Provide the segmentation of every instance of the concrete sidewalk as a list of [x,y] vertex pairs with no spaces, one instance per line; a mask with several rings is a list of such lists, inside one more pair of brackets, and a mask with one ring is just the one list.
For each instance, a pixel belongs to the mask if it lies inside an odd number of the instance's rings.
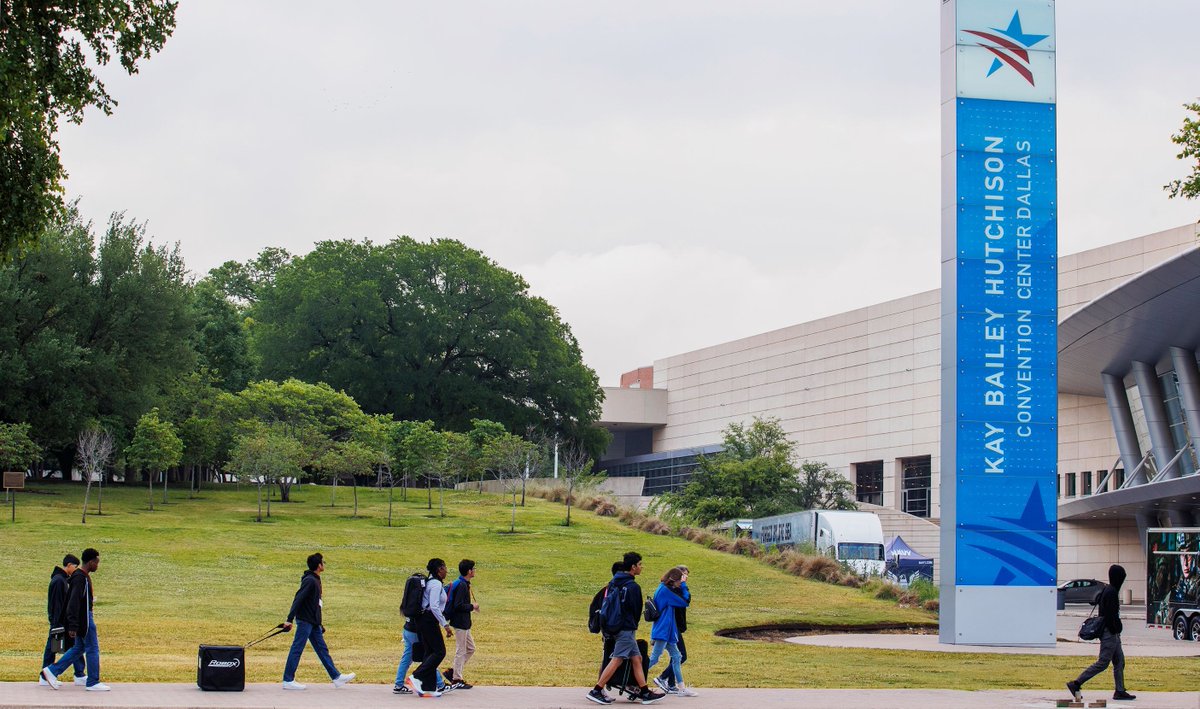
[[[110,709],[144,709],[151,706],[173,709],[369,709],[385,706],[421,706],[499,709],[550,709],[599,706],[585,699],[586,688],[479,687],[450,693],[434,701],[419,701],[416,697],[392,695],[390,686],[353,684],[338,690],[327,684],[311,684],[304,692],[283,691],[278,684],[254,684],[241,693],[204,693],[191,684],[114,684],[110,693],[89,693],[69,684],[57,691],[31,683],[0,683],[0,709],[55,707],[104,707]],[[726,709],[752,706],[756,709],[844,709],[865,707],[885,709],[958,709],[1016,707],[1047,709],[1055,706],[1055,700],[1067,698],[1064,690],[967,691],[915,689],[879,690],[826,689],[822,690],[780,689],[702,689],[696,698],[669,697],[655,706],[676,706],[689,709]],[[1112,702],[1108,706],[1128,706],[1143,709],[1200,709],[1200,693],[1139,693],[1136,702]],[[1096,679],[1094,687],[1085,688],[1085,700],[1111,699],[1111,677],[1106,684]],[[630,705],[623,698],[614,705],[618,707]]]

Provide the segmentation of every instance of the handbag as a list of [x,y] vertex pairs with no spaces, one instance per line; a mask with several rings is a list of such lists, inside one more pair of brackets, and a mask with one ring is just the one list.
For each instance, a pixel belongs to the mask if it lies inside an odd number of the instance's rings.
[[1090,615],[1082,624],[1078,633],[1079,638],[1083,640],[1093,640],[1101,638],[1105,629],[1105,618],[1102,616]]
[[662,614],[651,597],[647,597],[644,607],[644,617],[647,622],[656,622]]
[[50,651],[56,654],[60,654],[64,652],[74,644],[74,640],[70,638],[64,627],[56,627],[50,629],[49,637]]

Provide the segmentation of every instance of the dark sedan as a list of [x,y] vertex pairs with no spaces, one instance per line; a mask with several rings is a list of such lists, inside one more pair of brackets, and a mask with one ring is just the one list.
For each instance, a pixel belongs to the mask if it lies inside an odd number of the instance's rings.
[[1059,590],[1065,592],[1065,603],[1080,603],[1095,604],[1097,595],[1104,586],[1103,582],[1093,579],[1079,579],[1067,582],[1059,586]]

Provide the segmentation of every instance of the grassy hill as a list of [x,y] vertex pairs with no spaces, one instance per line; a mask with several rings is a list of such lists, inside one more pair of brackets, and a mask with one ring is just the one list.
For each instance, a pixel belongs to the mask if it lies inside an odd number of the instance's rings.
[[[386,527],[386,492],[359,489],[359,519],[351,518],[350,489],[338,489],[338,506],[331,509],[329,487],[297,487],[291,504],[274,503],[270,520],[256,524],[254,488],[207,490],[190,500],[185,490],[172,492],[172,504],[147,511],[145,488],[106,489],[103,515],[80,525],[81,488],[54,484],[18,496],[16,524],[0,520],[0,556],[5,562],[0,597],[0,682],[34,679],[45,637],[45,591],[50,571],[66,552],[93,546],[101,551],[102,566],[95,579],[96,609],[106,681],[191,681],[197,644],[242,644],[284,619],[309,553],[320,550],[328,560],[324,577],[326,637],[339,667],[369,682],[391,682],[402,646],[398,608],[404,577],[437,555],[453,569],[463,556],[477,560],[476,597],[482,608],[474,624],[478,651],[467,673],[471,681],[487,684],[587,685],[594,681],[600,654],[600,638],[586,632],[586,609],[592,594],[608,580],[611,563],[629,549],[645,555],[644,590],[651,592],[665,568],[682,563],[691,567],[694,604],[689,616],[687,679],[698,686],[1055,687],[1085,663],[1079,658],[929,654],[825,649],[727,639],[713,635],[720,628],[785,622],[830,624],[929,621],[929,614],[870,599],[859,591],[790,577],[750,559],[714,552],[682,540],[636,532],[610,519],[576,511],[571,528],[562,527],[563,507],[532,498],[517,514],[517,534],[508,534],[509,507],[500,497],[463,491],[446,492],[446,518],[426,509],[424,491],[409,491],[409,502],[396,502],[395,527]],[[1127,674],[1143,689],[1186,690],[1194,660],[1155,660],[1152,683],[1149,661],[1130,660]],[[281,636],[247,652],[248,680],[278,681],[290,636]],[[308,653],[297,678],[301,681],[324,681],[318,662]]]

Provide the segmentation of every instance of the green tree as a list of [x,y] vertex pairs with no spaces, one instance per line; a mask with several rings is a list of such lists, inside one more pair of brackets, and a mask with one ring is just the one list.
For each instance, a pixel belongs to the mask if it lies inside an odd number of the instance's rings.
[[1191,199],[1200,196],[1200,101],[1184,104],[1185,109],[1196,114],[1196,118],[1185,116],[1180,132],[1171,136],[1171,141],[1181,147],[1181,152],[1176,155],[1179,160],[1190,162],[1191,174],[1185,179],[1172,181],[1163,187],[1171,198],[1180,197]]
[[60,118],[80,124],[87,108],[94,107],[109,115],[117,103],[107,92],[96,71],[116,59],[127,74],[136,74],[138,62],[160,50],[175,27],[176,2],[169,0],[85,0],[51,3],[40,0],[6,0],[0,3],[0,196],[0,260],[34,242],[62,205],[63,182],[66,176],[60,157],[56,134]]
[[24,257],[0,266],[0,419],[31,422],[37,439],[65,472],[72,464],[77,433],[93,422],[101,422],[113,435],[118,449],[129,442],[138,414],[163,403],[163,395],[180,377],[194,369],[196,359],[189,339],[194,327],[186,269],[177,251],[148,243],[144,228],[115,214],[98,246],[90,228],[71,207]]
[[258,301],[251,307],[251,342],[265,376],[324,381],[349,392],[369,413],[392,413],[397,419],[430,420],[444,430],[468,431],[474,418],[502,421],[514,432],[535,425],[581,441],[598,452],[606,432],[592,425],[598,419],[602,395],[595,373],[584,365],[577,341],[551,304],[530,294],[525,280],[455,240],[437,240],[426,243],[403,237],[382,245],[349,241],[322,241],[308,254],[279,267],[269,282],[253,289]]
[[435,481],[440,482],[446,468],[449,443],[446,437],[439,432],[431,421],[416,421],[405,427],[401,436],[397,442],[393,457],[400,466],[410,475],[423,477],[426,481],[428,499],[427,508],[432,510],[432,488]]
[[[335,496],[338,479],[347,478],[351,480],[353,488],[354,509],[353,517],[357,517],[358,502],[357,495],[357,482],[358,476],[372,473],[377,465],[386,460],[385,454],[356,441],[337,442],[316,461],[315,467],[332,480]],[[331,508],[335,503],[331,502]]]
[[795,461],[795,443],[789,440],[778,418],[754,418],[748,426],[736,422],[725,429],[722,452],[712,456],[699,456],[690,482],[681,490],[663,495],[655,504],[655,509],[687,521],[706,526],[728,519],[767,516],[816,507],[852,509],[856,506],[848,494],[854,491],[849,482],[823,464],[806,461],[799,467]]
[[164,473],[163,503],[167,504],[167,487],[166,470],[180,463],[183,453],[183,444],[175,431],[175,427],[168,421],[160,420],[158,409],[154,408],[138,420],[132,441],[124,453],[128,464],[132,467],[146,472],[149,488],[149,507],[152,512],[154,508],[153,491],[154,474],[160,472]]
[[20,423],[8,424],[0,422],[0,470],[7,471],[25,471],[28,467],[41,453],[41,448],[29,436],[31,426],[27,423]]
[[191,305],[195,324],[194,344],[200,368],[210,373],[219,388],[226,391],[238,391],[245,387],[254,375],[255,370],[249,350],[248,336],[243,320],[237,309],[211,280],[199,281],[193,288]]
[[[302,472],[301,464],[305,454],[303,445],[279,427],[272,427],[260,424],[251,428],[236,439],[230,454],[229,468],[241,481],[255,484],[257,489],[258,507],[256,522],[262,522],[262,492],[277,481],[286,478],[299,478]],[[267,497],[267,516],[270,517],[270,495]]]
[[522,489],[525,479],[525,472],[528,468],[530,461],[538,456],[539,450],[536,445],[518,436],[506,434],[491,438],[485,443],[484,456],[488,468],[492,470],[503,485],[505,492],[510,493],[512,498],[512,509],[510,525],[510,533],[515,533],[515,519],[517,504],[517,492]]

